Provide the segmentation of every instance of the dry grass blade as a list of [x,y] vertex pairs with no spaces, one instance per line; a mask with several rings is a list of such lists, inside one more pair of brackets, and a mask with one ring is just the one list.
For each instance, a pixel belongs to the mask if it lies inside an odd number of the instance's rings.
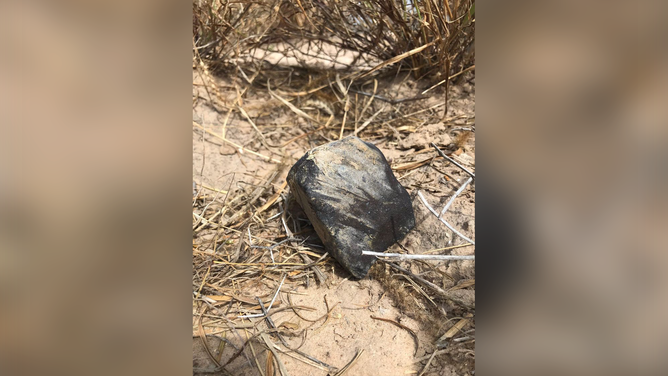
[[418,47],[387,60],[371,69],[371,70],[359,76],[359,78],[363,78],[368,76],[377,71],[389,65],[393,64],[402,60],[408,57],[416,54],[435,44],[438,41],[432,41],[422,46]]
[[344,366],[341,370],[337,372],[334,376],[343,376],[357,361],[360,358],[364,351],[364,349],[360,349],[362,350],[358,350],[356,354],[350,362]]
[[284,181],[280,188],[268,199],[266,203],[259,208],[256,212],[256,214],[262,213],[270,207],[276,202],[287,186],[287,181]]
[[266,140],[264,136],[255,123],[248,114],[242,106],[238,105],[237,104],[237,108],[248,121],[256,132],[257,132],[264,146],[266,147]]
[[446,221],[440,216],[438,212],[436,212],[426,200],[422,193],[423,192],[418,191],[418,196],[422,202],[432,214],[436,216],[438,220],[444,224],[454,233],[469,243],[475,245],[475,242],[462,234]]
[[363,255],[367,255],[379,257],[395,258],[401,260],[437,260],[442,261],[465,260],[475,260],[475,256],[463,255],[434,255],[412,254],[385,253],[379,252],[365,251],[361,251]]
[[[383,107],[377,111],[358,128],[354,133],[355,137],[356,136],[370,124],[381,112],[385,111],[385,107]],[[374,99],[372,97],[370,101]]]
[[374,79],[373,81],[374,85],[372,95],[369,96],[369,99],[362,109],[361,113],[360,113],[362,117],[364,115],[369,107],[373,101],[376,95],[378,87],[378,80]]
[[[258,370],[261,376],[265,376],[266,374],[262,369],[253,345],[247,330],[246,332],[245,330],[248,345],[251,350],[252,356],[253,354],[253,359]],[[271,353],[266,353],[269,354]]]
[[312,117],[301,110],[288,101],[278,95],[271,90],[272,89],[267,88],[267,89],[271,96],[277,99],[287,106],[288,108],[300,116],[301,116],[307,119],[317,122],[317,120]]
[[430,282],[423,278],[412,273],[408,270],[401,267],[393,263],[388,262],[381,260],[387,264],[391,267],[406,274],[415,280],[430,288],[442,297],[450,300],[464,307],[472,309],[473,307],[467,302],[461,299],[446,291],[440,287]]
[[468,174],[471,178],[475,178],[475,174],[469,170],[453,159],[447,156],[436,144],[432,143],[431,142],[431,146],[435,148],[438,154],[445,159],[449,161],[461,169]]
[[466,280],[463,280],[457,283],[458,284],[454,286],[447,290],[449,291],[453,291],[470,287],[475,285],[475,279],[470,279]]
[[453,337],[467,325],[471,320],[468,318],[464,318],[460,320],[446,332],[443,336],[439,338],[437,342],[443,341],[449,339]]
[[474,65],[462,70],[457,73],[450,76],[448,78],[441,81],[428,88],[421,92],[422,96],[423,95],[431,91],[437,87],[444,84],[448,80],[450,80],[459,76],[467,72],[475,69],[475,65]]
[[428,369],[437,353],[438,352],[434,351],[429,358],[426,364],[423,368],[418,375],[419,376],[423,376]]
[[434,159],[430,158],[425,160],[406,163],[405,164],[397,165],[392,167],[392,170],[397,171],[408,170],[412,170],[425,165],[429,163]]
[[223,194],[227,194],[228,192],[229,191],[221,190],[217,189],[206,185],[204,184],[199,185],[204,189],[206,189],[215,192]]
[[268,376],[274,376],[273,356],[273,354],[272,352],[268,352],[267,355],[266,365],[266,369],[265,374]]
[[350,103],[349,98],[350,97],[346,96],[345,100],[344,114],[342,122],[339,136],[339,140],[343,138],[343,135],[345,127],[347,116],[349,109]]
[[275,163],[281,163],[281,161],[264,155],[245,148],[244,147],[233,142],[220,135],[205,128],[199,124],[193,121],[193,126],[194,126],[208,133],[217,138],[241,151],[263,158],[265,160]]
[[369,316],[373,319],[378,320],[384,321],[392,324],[407,331],[413,337],[415,345],[414,354],[414,355],[418,353],[417,352],[419,347],[419,340],[417,334],[411,329],[402,324],[399,323],[393,320],[379,317],[373,315]]
[[200,341],[202,345],[210,359],[215,365],[216,369],[222,370],[223,368],[221,364],[213,354],[210,349],[208,345],[208,341],[207,340],[205,331],[202,325],[202,319],[207,310],[206,306],[199,317],[198,322],[199,335]]
[[284,376],[288,376],[290,375],[285,366],[281,360],[277,350],[276,349],[276,345],[270,340],[269,336],[265,333],[261,333],[260,336],[265,343],[267,347],[272,354],[276,361],[281,375]]
[[334,118],[334,115],[330,115],[330,116],[327,121],[326,124],[314,130],[295,137],[289,140],[280,146],[280,147],[284,147],[292,143],[297,140],[301,139],[315,133],[324,129],[328,127],[331,123]]
[[449,250],[466,247],[474,245],[470,243],[466,243],[464,244],[458,245],[441,248],[434,249],[423,252],[423,254],[430,254],[447,250]]

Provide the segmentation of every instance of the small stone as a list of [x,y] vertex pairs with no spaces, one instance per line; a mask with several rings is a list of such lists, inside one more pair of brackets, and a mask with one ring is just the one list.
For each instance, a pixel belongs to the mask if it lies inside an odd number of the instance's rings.
[[384,252],[389,246],[402,239],[416,224],[410,197],[404,187],[399,183],[381,151],[374,145],[352,136],[314,148],[297,161],[288,174],[287,181],[296,200],[303,209],[329,253],[347,270],[356,278],[363,278],[376,260],[375,256],[362,255],[362,251]]

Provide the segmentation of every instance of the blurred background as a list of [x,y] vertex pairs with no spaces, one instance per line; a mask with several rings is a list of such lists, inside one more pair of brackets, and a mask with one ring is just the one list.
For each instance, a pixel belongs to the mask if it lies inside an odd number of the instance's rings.
[[154,1],[56,1],[11,1],[0,4],[1,53],[0,64],[0,269],[0,374],[106,375],[189,374],[190,366],[189,328],[190,236],[191,147],[189,135],[191,71],[191,8],[189,3]]
[[[477,31],[478,89],[477,118],[481,125],[477,139],[479,176],[478,229],[480,236],[478,320],[477,367],[481,374],[665,374],[668,366],[664,353],[668,339],[666,288],[667,247],[665,231],[668,226],[666,187],[668,126],[666,113],[667,63],[665,5],[658,2],[635,3],[588,1],[534,2],[512,1],[508,2],[478,2],[479,24]],[[498,276],[509,282],[496,289]]]

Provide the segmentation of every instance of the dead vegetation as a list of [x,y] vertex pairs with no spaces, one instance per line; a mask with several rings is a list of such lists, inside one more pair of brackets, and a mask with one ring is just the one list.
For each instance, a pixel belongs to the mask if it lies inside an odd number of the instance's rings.
[[[411,51],[420,51],[400,59],[390,70],[411,70],[416,78],[445,79],[450,72],[457,72],[471,66],[473,62],[474,19],[475,9],[473,1],[457,0],[446,2],[431,0],[380,0],[360,1],[338,0],[304,0],[290,1],[280,0],[238,1],[194,0],[193,28],[195,47],[200,56],[218,67],[241,62],[272,63],[272,58],[281,55],[293,58],[305,68],[332,67],[362,71],[368,76],[380,68],[377,63],[390,61]],[[298,66],[287,61],[285,65]]]
[[[196,373],[279,375],[310,373],[288,369],[288,365],[301,365],[328,375],[365,374],[353,371],[356,362],[365,360],[364,348],[354,349],[345,361],[332,364],[304,350],[315,333],[327,331],[346,309],[365,310],[380,306],[387,295],[404,314],[418,322],[412,329],[394,317],[372,317],[383,330],[406,331],[419,346],[414,373],[438,372],[439,358],[458,363],[457,370],[463,374],[473,370],[474,312],[472,266],[465,270],[450,263],[422,261],[378,262],[369,275],[385,289],[366,304],[351,305],[327,300],[351,283],[325,251],[305,217],[291,199],[285,181],[287,170],[309,148],[352,134],[397,152],[387,156],[396,175],[416,200],[419,189],[440,203],[452,197],[467,175],[428,146],[431,141],[449,155],[463,158],[472,153],[476,119],[472,112],[447,110],[449,84],[460,79],[472,80],[475,10],[473,1],[393,0],[351,1],[225,1],[193,1],[193,45],[194,51],[193,136],[219,148],[220,157],[232,164],[217,166],[216,175],[204,153],[194,177],[193,214],[193,334],[203,358],[193,360]],[[415,231],[423,234],[392,248],[391,252],[471,255],[474,248],[450,233],[438,221],[425,215]],[[329,291],[318,306],[298,303],[302,289],[320,287]],[[472,204],[464,208],[455,203],[455,227],[469,224]],[[203,106],[212,109],[209,119],[197,115]],[[425,238],[444,240],[437,245],[420,249],[431,242]],[[472,203],[473,189],[464,192]],[[427,231],[443,233],[435,237]]]

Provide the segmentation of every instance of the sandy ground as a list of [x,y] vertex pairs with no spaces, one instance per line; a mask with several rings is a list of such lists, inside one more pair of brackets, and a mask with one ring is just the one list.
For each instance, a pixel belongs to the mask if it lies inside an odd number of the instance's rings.
[[[463,318],[465,325],[453,336],[458,342],[451,342],[432,359],[424,375],[474,375],[475,313],[475,270],[473,261],[400,263],[404,267],[451,292],[460,303],[437,297],[429,290],[379,262],[365,279],[355,281],[332,260],[323,270],[327,282],[318,285],[314,278],[285,281],[275,307],[293,305],[311,307],[311,311],[302,311],[299,316],[292,309],[278,312],[271,316],[288,345],[326,364],[341,369],[362,351],[346,374],[395,376],[419,373],[437,348],[437,340]],[[429,143],[434,142],[468,169],[475,171],[475,106],[474,76],[469,76],[458,85],[450,88],[450,102],[447,116],[442,121],[442,107],[410,117],[411,123],[396,126],[369,125],[358,137],[376,144],[391,164],[399,181],[406,187],[413,200],[417,226],[401,243],[390,248],[391,252],[423,253],[462,243],[426,209],[417,196],[418,189],[435,209],[440,210],[467,175],[458,168],[438,157]],[[339,129],[325,129],[297,140],[282,148],[274,147],[312,130],[308,123],[262,89],[250,89],[243,99],[242,106],[255,126],[237,112],[215,111],[210,104],[200,78],[195,73],[193,90],[195,101],[192,121],[246,148],[284,162],[270,163],[248,153],[242,153],[213,136],[193,128],[193,179],[198,185],[224,191],[234,187],[257,185],[273,173],[278,174],[269,193],[279,189],[288,168],[310,148],[338,138]],[[475,240],[475,184],[461,194],[444,217],[449,223]],[[259,368],[266,371],[267,349],[260,338],[250,341],[259,362],[240,355],[225,367],[233,375],[260,375]],[[245,340],[244,331],[227,332],[225,337],[208,337],[209,346],[222,362],[234,355]],[[280,353],[280,359],[290,375],[327,375],[336,373],[321,365],[305,362],[303,357]],[[417,95],[425,87],[411,81],[400,83],[388,82],[378,95],[399,98]],[[280,282],[274,278],[269,278],[256,286],[249,286],[244,291],[248,300],[262,295],[268,301]],[[194,368],[203,369],[214,366],[200,339],[193,335]],[[223,99],[232,103],[238,95],[231,81],[216,79]],[[435,89],[431,98],[412,103],[415,109],[431,107],[443,102],[443,93]],[[469,255],[474,253],[473,246],[431,253]],[[351,134],[362,121],[351,116],[350,127],[344,134]],[[199,245],[213,234],[202,231],[194,241]],[[393,105],[376,101],[374,111],[384,106],[391,112]],[[195,304],[193,309],[195,329],[200,306]],[[319,111],[315,106],[302,103],[306,111]],[[226,342],[222,355],[217,352],[221,341]],[[268,209],[269,214],[279,212],[275,206]],[[417,168],[413,162],[429,161]],[[275,230],[280,231],[280,221],[276,219]],[[257,205],[267,202],[262,196]],[[271,336],[273,342],[279,344],[277,337]],[[405,106],[401,113],[409,112]]]

